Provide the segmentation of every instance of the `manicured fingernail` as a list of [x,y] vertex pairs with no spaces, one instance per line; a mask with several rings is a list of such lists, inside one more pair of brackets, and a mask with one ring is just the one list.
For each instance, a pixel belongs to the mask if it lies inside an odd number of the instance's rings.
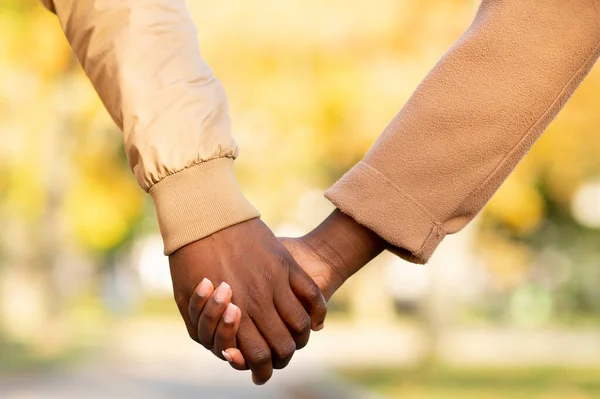
[[321,324],[316,327],[315,327],[314,331],[321,331],[324,327],[324,323],[321,323]]
[[232,357],[225,351],[222,351],[222,354],[225,359],[230,363],[234,362],[233,361]]
[[217,289],[215,295],[215,297],[216,301],[220,302],[224,302],[229,293],[230,287],[227,283],[223,282]]
[[233,305],[234,304],[229,304],[226,309],[224,315],[224,322],[227,323],[233,323],[237,315],[237,306]]
[[205,278],[201,281],[201,282],[198,289],[198,294],[200,297],[204,297],[208,295],[209,294],[211,289],[212,283],[209,279]]

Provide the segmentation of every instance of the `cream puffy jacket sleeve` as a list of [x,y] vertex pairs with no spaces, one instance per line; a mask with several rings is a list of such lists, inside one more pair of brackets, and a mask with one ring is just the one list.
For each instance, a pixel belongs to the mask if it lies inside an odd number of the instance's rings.
[[155,204],[166,254],[224,228],[260,216],[241,193],[233,173],[233,162],[239,150],[231,137],[227,98],[223,88],[199,53],[196,29],[183,0],[42,0],[47,7],[57,14],[68,41],[111,116],[123,131],[127,158],[140,186],[151,194]]
[[600,40],[600,0],[483,0],[473,24],[436,65],[364,158],[325,194],[338,208],[378,234],[392,245],[391,249],[413,262],[425,263],[444,237],[461,229],[478,213],[560,110],[598,59]]

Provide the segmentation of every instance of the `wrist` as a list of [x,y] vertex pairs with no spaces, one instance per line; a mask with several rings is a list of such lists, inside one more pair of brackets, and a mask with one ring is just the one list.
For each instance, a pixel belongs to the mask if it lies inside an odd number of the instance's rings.
[[335,291],[349,278],[382,252],[386,246],[386,242],[372,231],[356,222],[353,218],[337,209],[315,229],[305,236],[303,240],[323,261],[328,267],[329,279],[332,285],[331,290]]

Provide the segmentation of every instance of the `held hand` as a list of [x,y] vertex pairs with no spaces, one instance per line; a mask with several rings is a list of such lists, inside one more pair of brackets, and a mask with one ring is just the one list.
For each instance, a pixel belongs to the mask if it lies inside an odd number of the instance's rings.
[[[193,324],[197,329],[198,337],[204,337],[211,342],[214,338],[214,346],[211,351],[218,357],[226,359],[235,370],[247,370],[246,361],[241,351],[237,348],[235,336],[239,327],[241,315],[239,308],[229,302],[232,296],[230,286],[223,282],[215,291],[212,284],[208,279],[204,279],[196,288],[189,302],[189,315]],[[344,280],[333,269],[328,263],[324,262],[302,238],[295,239],[282,239],[282,242],[303,268],[321,289],[327,301]]]
[[206,332],[200,331],[205,326],[218,325],[221,318],[218,312],[224,309],[222,304],[215,304],[205,316],[203,310],[197,313],[202,320],[196,329],[190,315],[190,300],[198,284],[206,277],[216,286],[226,281],[230,286],[233,295],[226,294],[222,303],[228,302],[230,298],[240,308],[241,318],[236,343],[253,375],[254,383],[263,384],[270,379],[274,368],[283,368],[288,364],[296,350],[306,345],[310,334],[311,324],[313,329],[321,329],[326,313],[326,304],[320,290],[310,277],[302,271],[289,253],[265,225],[257,218],[228,228],[182,248],[170,256],[170,262],[176,302],[192,338],[223,359],[224,346],[230,338],[218,338],[219,346],[215,346],[217,339],[208,327]]
[[[352,275],[380,253],[385,248],[385,242],[369,230],[357,223],[351,218],[336,210],[318,227],[306,236],[299,238],[282,238],[281,241],[306,273],[312,278],[322,291],[325,298],[328,301],[338,288]],[[227,347],[224,354],[234,369],[241,370],[245,369],[245,358],[238,348],[232,345]],[[225,334],[217,330],[215,334],[212,327],[214,323],[203,326],[200,322],[200,329],[204,328],[208,330],[205,335],[215,335],[215,342],[232,342]],[[203,310],[193,299],[190,303],[190,314],[193,320],[198,320]]]
[[319,287],[328,301],[333,295],[345,282],[349,278],[382,252],[386,246],[386,242],[370,230],[356,222],[355,220],[336,209],[315,229],[303,237],[299,238],[282,238],[281,241],[307,274],[312,278]]

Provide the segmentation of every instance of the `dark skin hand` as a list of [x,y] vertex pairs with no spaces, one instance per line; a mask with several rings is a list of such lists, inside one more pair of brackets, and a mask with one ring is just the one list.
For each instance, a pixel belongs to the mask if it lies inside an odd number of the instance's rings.
[[[298,265],[292,256],[260,219],[253,219],[220,231],[206,238],[190,244],[178,250],[169,257],[175,300],[186,325],[190,337],[223,359],[223,351],[215,349],[215,343],[224,348],[237,347],[245,359],[245,363],[252,371],[253,381],[257,384],[264,384],[271,378],[274,368],[283,368],[288,364],[295,351],[305,346],[309,338],[311,327],[315,330],[321,329],[326,315],[326,303],[318,286]],[[239,331],[232,336],[225,332],[233,328],[232,323],[220,322],[230,301],[235,303],[239,311]],[[191,322],[190,311],[193,307],[202,308],[202,313],[198,312],[201,326],[213,326],[212,329],[197,329],[198,320]],[[214,337],[215,326],[220,326],[225,336]],[[200,284],[205,278],[211,281],[204,285]]]
[[[385,249],[386,242],[368,229],[362,226],[348,216],[336,210],[319,226],[304,237],[292,239],[284,237],[281,241],[308,275],[312,278],[322,291],[325,298],[328,301],[344,282]],[[235,345],[235,336],[240,323],[240,319],[235,310],[235,305],[227,302],[220,305],[222,316],[219,323],[205,323],[203,317],[205,312],[213,313],[204,302],[209,304],[214,296],[211,291],[205,297],[210,299],[201,303],[192,299],[189,303],[189,311],[192,319],[202,334],[215,337],[214,353],[222,355],[235,369],[242,370],[246,369],[247,360],[243,354]]]

